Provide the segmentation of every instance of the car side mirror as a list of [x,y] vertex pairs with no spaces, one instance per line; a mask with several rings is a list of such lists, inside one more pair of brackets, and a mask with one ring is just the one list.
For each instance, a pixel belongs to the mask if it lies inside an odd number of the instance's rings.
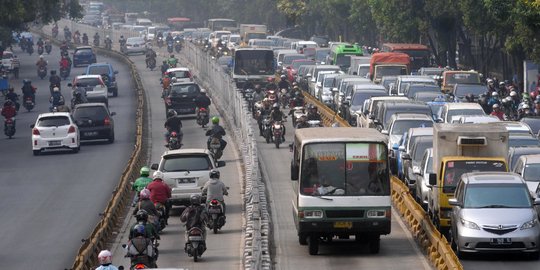
[[457,199],[456,198],[452,198],[448,200],[449,205],[454,206],[461,206],[461,205]]
[[387,130],[381,130],[381,133],[385,135],[388,135],[389,133],[389,131]]
[[333,92],[337,92],[338,90],[339,89],[335,87],[330,90]]
[[398,150],[403,152],[404,150],[405,152],[405,146],[402,145],[398,147]]
[[313,77],[311,76],[313,75],[309,73],[308,72],[305,76],[309,78]]
[[118,74],[119,72],[118,71],[114,71],[114,74]]
[[404,160],[411,160],[410,154],[406,153],[403,153],[401,158]]
[[297,181],[298,179],[299,170],[299,166],[294,164],[295,163],[291,162],[291,180],[293,181]]
[[374,120],[375,123],[375,116],[371,114],[369,114],[368,117],[370,120]]
[[350,101],[346,100],[342,102],[342,105],[346,106],[350,106]]
[[276,63],[279,65],[277,66],[282,66],[283,63],[281,62]]
[[217,163],[217,167],[224,167],[226,164],[226,162],[224,161],[218,161]]
[[434,186],[438,185],[437,184],[437,175],[433,173],[434,174],[430,174],[429,177],[429,182],[428,180],[429,185]]
[[111,112],[110,115],[112,116],[116,115],[116,112]]
[[158,165],[159,164],[155,163],[151,165],[151,169],[153,170],[157,170],[158,169]]
[[289,151],[292,152],[293,152],[293,145],[291,142],[289,145]]
[[72,87],[73,86],[72,83],[68,83],[67,85],[68,87]]
[[417,166],[413,166],[412,170],[413,172],[413,174],[417,175],[421,175],[421,172],[419,167]]
[[533,204],[536,205],[540,205],[540,198],[538,198],[534,200]]
[[437,123],[443,123],[444,122],[443,119],[439,118],[438,118],[434,121]]
[[391,88],[390,91],[390,95],[398,95],[398,93],[397,89],[393,88]]

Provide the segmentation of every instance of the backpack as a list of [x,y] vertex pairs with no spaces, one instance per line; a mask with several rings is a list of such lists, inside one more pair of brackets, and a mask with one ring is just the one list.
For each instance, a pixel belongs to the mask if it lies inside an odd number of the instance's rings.
[[[199,206],[195,208],[190,210],[191,213],[190,213],[188,221],[186,223],[187,228],[190,229],[194,227],[199,227],[200,225],[200,220],[202,211],[202,207]],[[192,215],[192,211],[195,211],[194,215],[193,213]]]

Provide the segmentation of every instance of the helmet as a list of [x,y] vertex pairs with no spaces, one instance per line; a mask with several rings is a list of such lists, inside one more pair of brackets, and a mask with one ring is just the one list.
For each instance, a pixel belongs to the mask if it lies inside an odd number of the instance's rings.
[[167,112],[167,116],[170,117],[172,117],[177,115],[176,111],[173,109],[169,109]]
[[45,57],[42,55],[40,55],[39,58],[42,59]]
[[517,93],[515,91],[511,91],[510,94],[511,97],[513,97],[517,96]]
[[286,77],[286,75],[281,75],[280,78],[285,79]]
[[526,103],[522,106],[522,109],[526,110],[524,109],[530,109],[530,106]]
[[275,78],[273,77],[268,77],[267,80],[269,82],[274,82]]
[[171,53],[170,58],[174,58],[174,54],[172,54]]
[[493,105],[492,108],[494,109],[499,108],[499,103],[498,105],[497,103]]
[[492,92],[492,96],[498,96],[498,92],[494,91]]
[[53,90],[55,92],[59,92],[60,91],[59,87],[54,87]]
[[191,194],[190,201],[192,205],[199,205],[201,202],[201,196],[197,194],[193,194],[192,196]]
[[146,237],[146,235],[145,226],[141,224],[137,224],[133,229],[134,236],[136,237],[141,236]]
[[154,172],[153,177],[154,181],[156,179],[163,179],[163,175],[164,176],[162,172],[158,171],[157,171],[155,172]]
[[146,188],[145,188],[141,190],[139,194],[140,199],[149,199],[151,194],[150,190]]
[[111,264],[112,262],[112,253],[108,250],[102,250],[98,255],[98,260],[99,264],[103,265],[107,264]]
[[298,85],[294,85],[293,88],[294,89],[299,89],[299,86]]
[[172,77],[171,80],[172,83],[174,83],[178,80],[177,79],[176,77]]
[[106,38],[109,38],[109,35],[106,35]]
[[296,81],[292,83],[293,86],[297,86],[297,82]]
[[211,122],[214,124],[219,124],[219,117],[215,116],[213,118],[212,116]]
[[200,92],[202,94],[206,94],[206,90],[205,89],[201,89]]
[[31,84],[31,81],[28,79],[23,79],[23,84]]
[[139,210],[136,214],[136,220],[139,221],[147,221],[148,219],[148,215],[147,211],[140,209],[142,210]]
[[278,109],[279,111],[279,106],[276,102],[274,105],[273,103],[273,109]]
[[505,86],[505,82],[501,82],[500,81],[499,86]]
[[210,171],[209,176],[210,178],[215,179],[213,178],[219,179],[220,177],[220,172],[217,170],[214,169]]
[[150,170],[147,166],[143,166],[140,170],[140,175],[143,176],[149,176]]

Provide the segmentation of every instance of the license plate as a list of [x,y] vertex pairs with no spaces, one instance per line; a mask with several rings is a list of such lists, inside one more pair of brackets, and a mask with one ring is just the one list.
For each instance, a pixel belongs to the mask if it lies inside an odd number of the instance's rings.
[[177,180],[177,184],[189,184],[194,183],[196,182],[195,178],[178,178],[180,179],[175,179]]
[[508,245],[512,244],[512,242],[511,238],[492,238],[491,240],[491,244],[494,245]]
[[219,209],[209,208],[208,211],[208,213],[212,214],[216,213],[216,214],[221,212],[221,210]]
[[61,145],[61,141],[49,141],[49,146],[59,146]]
[[181,112],[189,112],[193,110],[189,109],[179,109],[176,111]]
[[352,227],[352,222],[334,222],[334,228],[344,228],[351,229]]
[[86,136],[97,136],[98,134],[98,132],[96,131],[92,132],[84,132],[83,135]]
[[190,241],[201,241],[203,240],[202,236],[189,236],[188,239]]

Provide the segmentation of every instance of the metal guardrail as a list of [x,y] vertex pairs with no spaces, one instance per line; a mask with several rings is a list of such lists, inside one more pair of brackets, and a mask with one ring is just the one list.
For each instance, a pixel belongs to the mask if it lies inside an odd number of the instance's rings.
[[[137,95],[136,124],[136,138],[134,149],[117,185],[112,194],[112,196],[102,215],[102,219],[96,226],[88,238],[83,240],[83,243],[78,252],[71,269],[82,270],[89,270],[93,269],[98,265],[97,256],[100,250],[107,248],[107,241],[111,238],[124,210],[131,201],[131,194],[130,181],[139,177],[139,168],[147,164],[148,151],[146,134],[148,132],[146,123],[147,118],[146,102],[144,92],[143,84],[134,64],[129,58],[122,54],[117,52],[94,47],[97,52],[117,59],[129,66]],[[73,33],[77,28],[82,33],[90,28],[94,28],[92,33],[100,30],[100,29],[61,19],[58,23],[61,32],[61,26],[68,25]],[[59,45],[59,40],[53,40],[51,36],[43,32],[43,30],[51,30],[52,26],[46,26],[41,29],[35,31],[46,37]],[[117,32],[118,37],[125,33]],[[63,38],[63,34],[58,36]]]
[[271,269],[271,262],[269,241],[270,227],[270,216],[266,196],[265,185],[262,180],[259,165],[258,152],[253,128],[251,124],[251,113],[248,108],[248,104],[237,89],[230,76],[206,53],[192,43],[187,42],[181,52],[181,56],[186,60],[191,70],[197,74],[199,82],[207,89],[210,96],[223,117],[230,130],[234,131],[233,138],[239,148],[243,161],[243,176],[245,180],[242,187],[243,194],[245,219],[243,225],[244,237],[243,264],[245,269]]

